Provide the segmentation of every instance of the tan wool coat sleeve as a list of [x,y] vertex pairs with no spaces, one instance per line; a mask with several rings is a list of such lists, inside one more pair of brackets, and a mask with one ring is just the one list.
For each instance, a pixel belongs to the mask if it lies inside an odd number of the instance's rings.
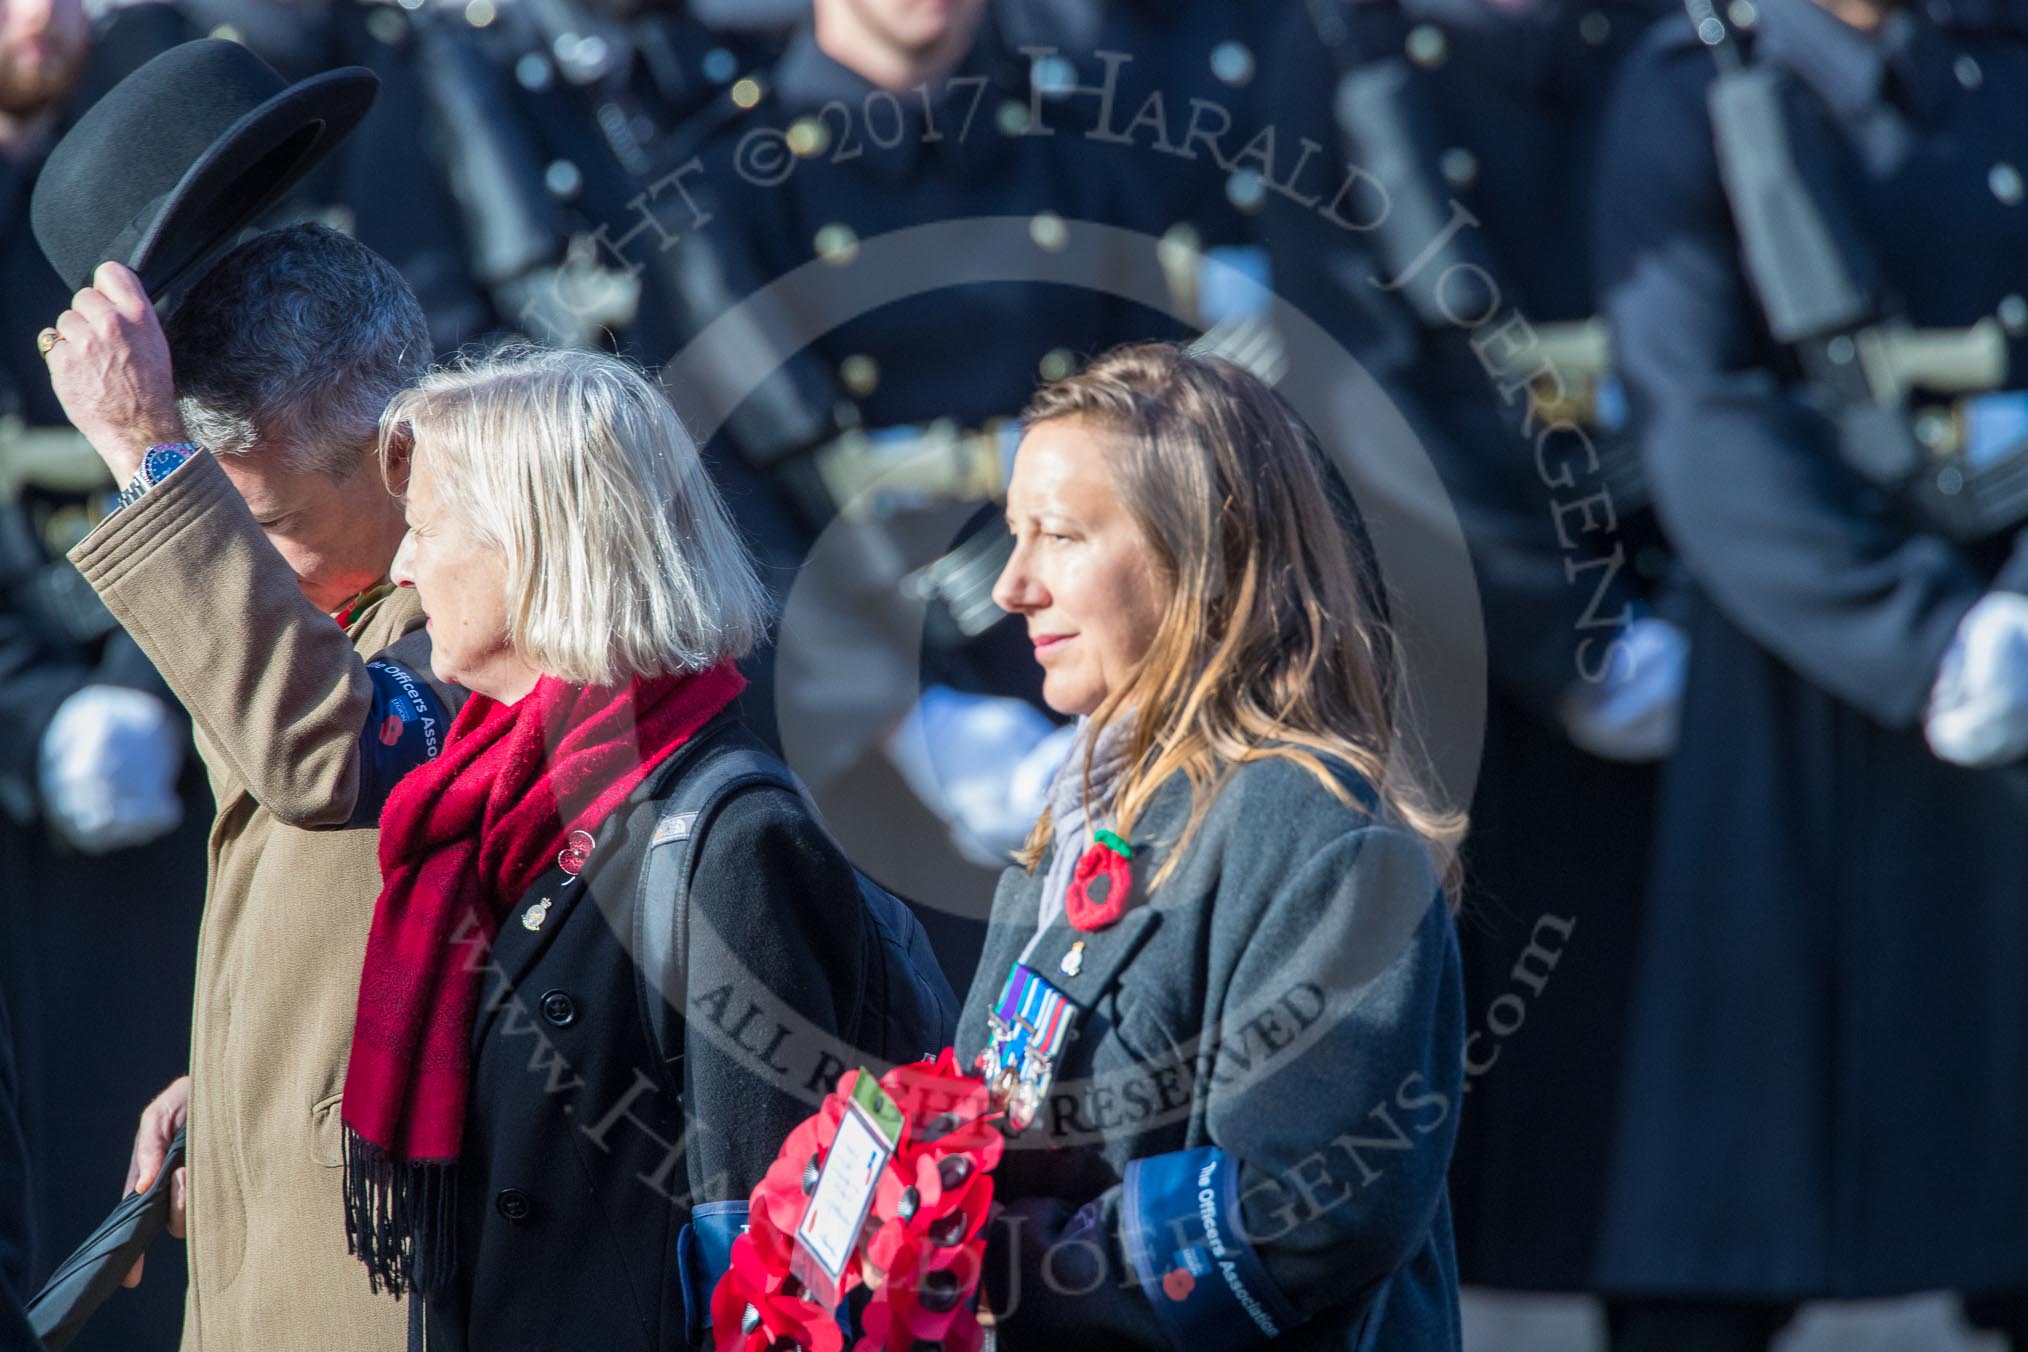
[[370,1292],[363,1267],[347,1252],[342,1212],[340,1103],[365,940],[380,887],[375,828],[346,826],[362,789],[361,735],[374,701],[367,661],[395,659],[454,709],[460,696],[431,677],[427,634],[412,590],[400,589],[364,608],[344,630],[309,602],[215,459],[200,452],[134,504],[115,513],[71,553],[71,559],[154,663],[191,714],[216,800],[193,1024],[188,1217],[190,1281],[183,1346],[205,1352],[377,1352],[406,1346],[406,1307]]

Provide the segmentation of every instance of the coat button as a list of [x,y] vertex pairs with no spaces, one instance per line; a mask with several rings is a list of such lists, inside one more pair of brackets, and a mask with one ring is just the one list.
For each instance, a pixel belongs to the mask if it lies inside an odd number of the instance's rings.
[[1067,226],[1062,216],[1052,211],[1037,212],[1031,219],[1029,225],[1031,240],[1040,248],[1049,252],[1060,252],[1067,244]]
[[874,358],[863,353],[848,356],[840,363],[839,370],[840,377],[850,395],[856,399],[863,399],[871,395],[878,386],[880,375],[878,364]]
[[840,267],[849,266],[857,257],[859,241],[855,231],[847,224],[834,222],[825,225],[818,230],[814,238],[814,246],[817,256],[832,265]]
[[567,993],[560,990],[552,990],[541,996],[540,1007],[543,1018],[555,1027],[566,1027],[575,1021],[576,1013],[574,1001]]
[[1989,188],[1997,199],[2009,206],[2018,205],[2024,198],[2024,178],[2013,165],[2001,161],[1990,168],[1988,179]]
[[1444,64],[1448,56],[1448,42],[1443,30],[1430,24],[1418,24],[1408,32],[1405,43],[1406,52],[1414,63],[1426,69],[1436,69]]
[[1254,56],[1247,46],[1237,41],[1225,41],[1214,47],[1210,55],[1210,65],[1215,76],[1226,85],[1236,88],[1246,85],[1253,77],[1256,67]]
[[496,1209],[501,1217],[512,1223],[521,1223],[528,1219],[532,1211],[532,1203],[526,1194],[520,1190],[510,1188],[501,1191],[496,1198]]
[[829,146],[829,132],[826,123],[819,117],[802,117],[792,123],[786,134],[786,144],[797,155],[807,158],[822,154]]
[[1476,181],[1479,170],[1478,161],[1471,151],[1462,147],[1452,147],[1443,151],[1439,159],[1440,170],[1446,180],[1454,189],[1467,189]]

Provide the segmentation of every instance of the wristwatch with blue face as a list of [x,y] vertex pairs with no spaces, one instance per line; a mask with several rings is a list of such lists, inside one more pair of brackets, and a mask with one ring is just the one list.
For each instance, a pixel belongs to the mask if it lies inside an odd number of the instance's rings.
[[198,449],[194,444],[186,442],[159,444],[149,447],[134,477],[119,496],[117,507],[122,508],[130,505],[188,460]]

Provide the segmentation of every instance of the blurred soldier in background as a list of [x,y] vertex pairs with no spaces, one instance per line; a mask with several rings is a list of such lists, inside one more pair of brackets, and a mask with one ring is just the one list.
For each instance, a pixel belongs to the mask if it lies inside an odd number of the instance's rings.
[[[1266,192],[1257,168],[1238,153],[1254,133],[1263,89],[1262,45],[1286,8],[1234,0],[1031,0],[999,5],[995,12],[1009,49],[1030,59],[1053,126],[1065,127],[1091,142],[1097,165],[1133,180],[1137,192],[1120,205],[1132,214],[1110,222],[1170,239],[1173,247],[1209,249],[1249,244]],[[1154,118],[1159,110],[1164,151],[1154,144]],[[1169,163],[1151,173],[1150,154],[1167,155]]]
[[516,333],[554,344],[666,349],[668,341],[630,266],[598,249],[598,229],[624,219],[648,180],[652,147],[770,49],[765,35],[714,33],[679,5],[573,0],[431,0],[411,6],[387,0],[341,0],[280,6],[260,0],[193,0],[204,22],[234,33],[292,79],[351,63],[378,74],[384,93],[355,136],[299,188],[288,216],[316,218],[348,232],[399,266],[423,302],[439,353],[495,334]]
[[[12,1026],[21,1130],[33,1160],[31,1198],[11,1157],[14,1108],[0,1104],[0,1273],[25,1296],[118,1199],[109,1184],[130,1144],[134,1118],[155,1088],[185,1064],[191,999],[190,963],[203,893],[205,792],[186,747],[188,724],[141,653],[117,627],[63,556],[109,506],[113,491],[87,444],[67,428],[34,342],[40,316],[60,312],[70,296],[37,247],[28,225],[28,193],[48,148],[100,93],[155,53],[190,35],[173,10],[153,5],[124,8],[95,36],[77,0],[0,0],[0,402],[0,814],[0,997]],[[155,1345],[180,1311],[180,1255],[165,1255],[163,1281],[112,1305],[76,1347],[113,1349]],[[33,1263],[23,1246],[31,1227],[37,1242]]]
[[1078,137],[1087,172],[1114,177],[1131,188],[1109,203],[1106,223],[1152,237],[1173,311],[1202,333],[1198,347],[1233,360],[1272,383],[1282,374],[1277,338],[1265,318],[1269,267],[1259,228],[1276,160],[1270,114],[1289,106],[1285,95],[1278,104],[1264,76],[1265,45],[1286,8],[1226,0],[1032,0],[990,8],[1004,48],[1025,60],[1044,123],[1056,134]]
[[2021,1073],[2028,995],[2028,576],[2021,395],[2028,328],[2028,13],[2015,3],[1759,0],[1668,22],[1628,60],[1610,108],[1597,192],[1599,273],[1658,511],[1694,583],[1682,752],[1668,765],[1601,1269],[1617,1348],[1764,1348],[1798,1300],[1951,1289],[1975,1294],[1975,1314],[2028,1348],[2018,1291],[2028,1287],[2028,1085]]
[[[1486,734],[1466,845],[1466,899],[1460,925],[1473,1026],[1466,1105],[1452,1179],[1461,1280],[1517,1290],[1584,1291],[1590,1286],[1628,980],[1645,885],[1656,760],[1670,750],[1686,648],[1679,629],[1655,612],[1665,560],[1635,484],[1615,472],[1613,432],[1599,423],[1600,351],[1582,214],[1609,72],[1655,14],[1643,1],[1316,0],[1290,8],[1268,60],[1273,94],[1265,114],[1277,152],[1263,217],[1276,291],[1310,313],[1376,379],[1413,426],[1447,487],[1474,561],[1485,632],[1441,634],[1453,665],[1475,661],[1483,641],[1488,689]],[[1407,627],[1442,632],[1444,616],[1400,614]]]
[[[1014,416],[1040,381],[1125,338],[1175,333],[1175,323],[1093,287],[976,280],[909,294],[928,277],[957,275],[991,252],[979,243],[981,217],[1026,222],[1009,250],[1065,251],[1074,222],[1128,220],[1136,185],[1097,157],[1069,114],[1061,128],[1031,125],[1039,105],[1029,60],[1010,47],[996,7],[974,0],[939,8],[882,0],[821,0],[774,67],[740,83],[664,148],[661,218],[628,248],[643,258],[665,252],[680,277],[679,340],[687,344],[737,305],[740,325],[767,336],[789,360],[731,413],[713,448],[733,506],[760,542],[766,575],[784,591],[821,535],[825,555],[803,575],[823,599],[784,624],[773,675],[752,692],[764,706],[780,702],[790,763],[833,801],[848,842],[863,812],[872,869],[906,892],[951,896],[952,855],[921,843],[935,829],[919,818],[899,780],[953,822],[972,859],[995,861],[1032,826],[1047,772],[1030,775],[1032,800],[1008,790],[1029,755],[1048,741],[1052,721],[1013,697],[1033,690],[1033,657],[989,601],[1005,535],[996,520],[925,572],[903,576],[943,552],[973,505],[999,495]],[[906,273],[882,272],[860,258],[860,241],[919,225],[927,229]],[[842,295],[869,301],[836,327],[817,317]],[[695,369],[671,389],[677,399],[716,397]],[[918,671],[923,600],[910,604],[900,588],[930,599],[928,654]],[[953,971],[970,970],[970,953],[949,945],[942,955]],[[1136,254],[1160,290],[1153,247]],[[751,359],[723,372],[728,386],[751,373]],[[794,285],[775,293],[762,288],[800,268]],[[972,872],[979,904],[989,875]]]

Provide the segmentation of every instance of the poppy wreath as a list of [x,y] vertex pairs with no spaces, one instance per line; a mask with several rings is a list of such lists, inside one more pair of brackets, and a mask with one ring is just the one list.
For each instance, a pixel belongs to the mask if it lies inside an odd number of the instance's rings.
[[[871,1290],[855,1352],[941,1348],[945,1352],[979,1352],[984,1336],[972,1307],[984,1264],[984,1229],[994,1193],[991,1171],[998,1165],[1004,1140],[984,1082],[961,1071],[948,1047],[937,1058],[894,1068],[878,1082],[905,1116],[900,1138],[878,1181],[869,1213],[840,1284],[841,1297],[862,1286]],[[844,1074],[815,1115],[792,1131],[750,1200],[749,1229],[734,1242],[729,1268],[712,1295],[715,1352],[842,1352],[846,1337],[832,1311],[811,1297],[791,1271],[796,1234],[861,1071]]]

